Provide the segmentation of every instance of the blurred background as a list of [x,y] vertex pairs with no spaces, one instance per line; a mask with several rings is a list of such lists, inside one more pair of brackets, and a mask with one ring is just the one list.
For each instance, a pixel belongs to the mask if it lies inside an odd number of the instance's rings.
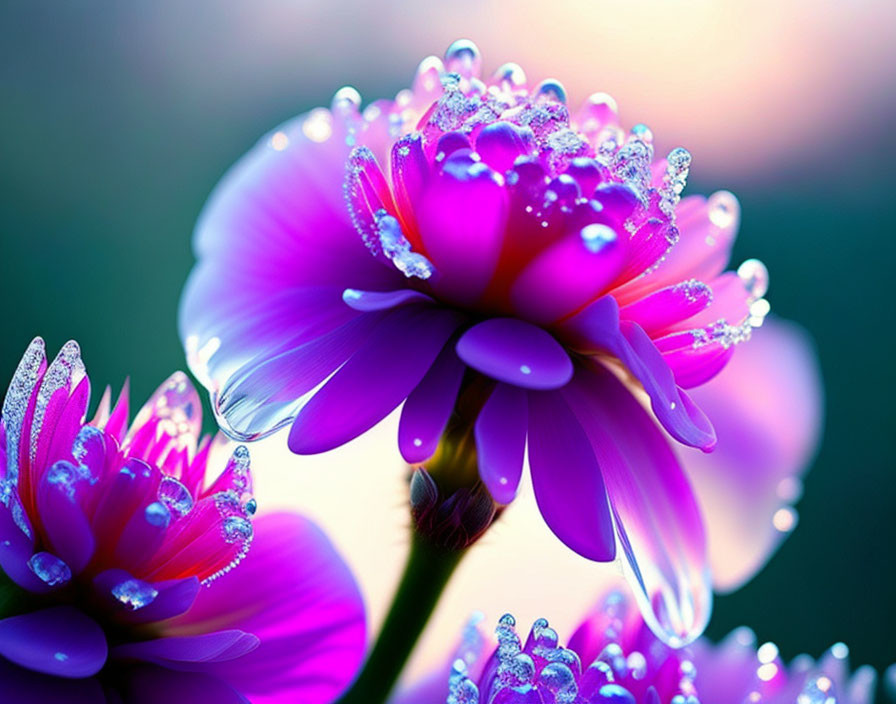
[[[275,124],[316,105],[327,105],[336,88],[351,83],[367,101],[394,94],[408,84],[419,60],[463,36],[478,42],[488,71],[511,59],[523,65],[530,78],[560,77],[574,105],[596,90],[616,97],[624,124],[648,123],[662,151],[683,144],[695,157],[687,192],[735,191],[742,203],[743,223],[734,258],[760,257],[773,274],[769,298],[776,313],[806,325],[817,343],[827,387],[825,438],[798,506],[799,526],[760,575],[735,594],[718,598],[708,634],[716,639],[742,623],[778,644],[787,660],[802,651],[816,656],[836,640],[849,643],[853,664],[870,663],[880,670],[896,659],[896,510],[894,371],[893,263],[896,255],[892,164],[896,154],[896,7],[892,0],[719,2],[715,0],[663,0],[535,2],[459,0],[449,3],[254,0],[250,2],[135,0],[126,4],[32,2],[0,4],[0,279],[5,325],[0,340],[0,378],[8,379],[30,338],[43,334],[52,350],[71,337],[80,341],[96,389],[131,375],[133,398],[142,400],[172,370],[185,367],[175,325],[179,293],[192,263],[189,233],[208,192],[229,165]],[[375,489],[374,468],[360,484],[349,471],[385,453],[392,472],[379,489],[389,497],[388,556],[402,552],[400,471],[391,428],[334,455],[305,462],[268,446],[263,454],[285,474],[281,484],[264,489],[272,497],[283,487],[328,475],[342,498]]]

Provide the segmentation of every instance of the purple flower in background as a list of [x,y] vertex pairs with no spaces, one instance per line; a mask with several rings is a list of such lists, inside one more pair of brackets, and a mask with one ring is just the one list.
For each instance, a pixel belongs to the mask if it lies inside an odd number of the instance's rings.
[[85,424],[90,388],[77,344],[68,342],[48,367],[42,339],[33,341],[19,364],[3,405],[0,456],[0,702],[24,702],[330,702],[352,678],[364,653],[365,627],[360,595],[349,571],[326,538],[314,525],[294,514],[271,514],[252,521],[255,509],[246,447],[237,447],[216,476],[207,467],[225,447],[207,437],[200,442],[201,402],[185,374],[171,375],[129,423],[127,389],[112,408],[108,388],[92,423]]
[[619,125],[613,100],[600,93],[570,111],[561,84],[549,80],[530,88],[520,67],[506,64],[487,82],[480,79],[480,57],[473,44],[461,40],[450,47],[444,63],[432,56],[421,64],[411,89],[360,110],[360,98],[352,88],[339,90],[330,110],[319,108],[278,128],[242,159],[217,187],[197,226],[195,248],[199,261],[183,296],[180,326],[191,367],[211,392],[219,422],[232,437],[253,440],[290,424],[289,447],[298,454],[324,452],[362,434],[403,402],[398,446],[408,463],[423,463],[433,455],[453,412],[465,408],[481,479],[497,502],[509,503],[516,495],[527,445],[536,500],[547,524],[566,545],[591,560],[612,561],[620,545],[642,606],[669,643],[685,643],[700,634],[708,619],[711,598],[704,529],[697,503],[669,439],[708,452],[717,442],[711,423],[686,391],[717,375],[768,312],[766,269],[754,259],[725,272],[738,223],[738,201],[728,192],[681,198],[691,158],[682,148],[656,160],[650,130],[640,124],[627,133]]
[[877,675],[868,665],[850,674],[847,661],[848,649],[844,643],[835,644],[818,662],[803,654],[786,666],[773,642],[757,646],[755,635],[747,628],[737,629],[717,645],[703,638],[678,651],[659,641],[622,594],[612,590],[572,636],[565,647],[559,644],[559,636],[543,618],[534,623],[524,643],[519,637],[512,615],[502,616],[496,629],[497,646],[488,657],[483,657],[485,641],[475,618],[468,627],[448,674],[436,673],[427,681],[398,695],[391,704],[444,704],[485,704],[701,704],[872,704]]

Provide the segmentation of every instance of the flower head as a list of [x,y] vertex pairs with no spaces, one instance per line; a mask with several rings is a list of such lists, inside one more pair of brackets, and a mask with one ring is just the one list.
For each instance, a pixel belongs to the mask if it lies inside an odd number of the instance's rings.
[[[112,408],[108,389],[92,422],[85,423],[90,387],[77,343],[68,342],[48,367],[40,338],[31,343],[18,367],[3,404],[0,451],[0,566],[8,581],[0,586],[0,690],[14,701],[56,701],[110,688],[129,701],[194,701],[189,693],[205,687],[221,701],[241,701],[249,693],[255,702],[274,701],[258,668],[278,666],[286,694],[300,692],[303,701],[325,701],[350,679],[364,650],[364,627],[359,595],[350,575],[324,536],[298,516],[270,515],[253,524],[255,509],[247,448],[238,446],[216,475],[209,468],[223,443],[200,438],[202,403],[184,373],[172,374],[129,423],[127,389]],[[277,601],[300,595],[306,606],[284,620]],[[333,630],[308,637],[324,624]]]
[[[524,643],[519,637],[512,615],[503,615],[496,629],[497,646],[488,658],[482,656],[484,638],[473,625],[469,626],[452,668],[448,690],[447,704],[701,704],[834,704],[872,704],[877,673],[867,665],[851,675],[847,665],[848,647],[842,643],[835,644],[818,662],[804,654],[785,666],[774,643],[757,646],[754,634],[747,628],[737,629],[717,645],[703,638],[678,651],[658,641],[622,594],[611,591],[563,647],[558,636],[545,619],[534,622]],[[418,704],[434,704],[445,701],[444,682],[439,693],[437,686],[405,693]]]
[[691,159],[683,148],[657,160],[650,131],[641,124],[627,132],[620,127],[612,99],[599,93],[573,111],[556,80],[529,87],[520,67],[508,64],[487,81],[480,79],[480,53],[469,41],[451,46],[443,62],[431,57],[420,65],[412,89],[362,110],[354,89],[340,89],[330,110],[319,109],[286,124],[267,137],[231,171],[215,191],[197,227],[195,246],[200,260],[183,296],[181,330],[192,369],[210,390],[221,425],[234,438],[255,439],[291,423],[288,446],[299,454],[327,451],[365,432],[404,401],[398,441],[407,462],[424,463],[436,452],[448,422],[463,404],[481,480],[498,503],[510,503],[518,488],[527,444],[536,498],[546,523],[565,544],[589,559],[611,561],[620,545],[643,606],[669,642],[684,643],[703,631],[710,605],[704,529],[697,504],[668,440],[709,451],[717,441],[711,423],[684,389],[705,383],[719,372],[768,311],[766,269],[755,259],[725,273],[738,221],[738,203],[730,193],[681,198]]

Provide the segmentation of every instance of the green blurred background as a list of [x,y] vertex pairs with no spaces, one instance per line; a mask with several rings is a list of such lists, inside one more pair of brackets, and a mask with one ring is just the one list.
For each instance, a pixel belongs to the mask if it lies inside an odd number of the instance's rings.
[[[683,38],[656,3],[634,2],[637,12],[657,10],[657,29],[636,19],[629,34],[611,30],[638,14],[606,4],[571,3],[578,33],[567,43],[557,13],[519,12],[509,3],[463,2],[427,8],[397,1],[364,9],[344,0],[315,3],[179,3],[172,0],[123,4],[10,2],[0,5],[0,278],[5,324],[0,340],[0,378],[8,379],[29,339],[40,333],[53,350],[71,337],[80,341],[96,388],[131,376],[135,399],[144,398],[171,370],[185,366],[175,327],[179,292],[192,263],[189,233],[205,198],[221,173],[265,131],[292,115],[328,101],[337,87],[350,82],[368,99],[392,95],[406,85],[422,55],[441,52],[454,37],[471,36],[483,48],[488,68],[513,58],[538,75],[574,76],[572,100],[584,98],[584,85],[616,95],[626,122],[648,121],[661,143],[682,142],[695,154],[689,193],[729,188],[742,200],[743,224],[734,259],[759,256],[773,273],[770,299],[777,314],[803,322],[817,342],[826,381],[827,416],[823,447],[807,479],[798,528],[760,575],[738,593],[718,598],[709,634],[717,638],[743,622],[779,645],[786,659],[802,651],[817,655],[836,640],[849,643],[854,664],[869,663],[881,670],[896,659],[896,565],[894,362],[893,270],[896,248],[893,225],[896,91],[892,3],[858,2],[843,17],[810,3],[755,4],[752,20],[703,3],[683,3],[679,20],[692,33]],[[666,51],[674,42],[679,64],[670,68],[662,55],[651,65],[651,50]],[[776,31],[786,40],[782,49],[768,34]],[[811,22],[800,9],[814,8]]]

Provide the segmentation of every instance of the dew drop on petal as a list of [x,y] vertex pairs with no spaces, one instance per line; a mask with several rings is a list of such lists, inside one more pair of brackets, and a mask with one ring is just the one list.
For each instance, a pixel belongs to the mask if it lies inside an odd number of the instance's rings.
[[149,504],[144,511],[144,519],[150,524],[157,527],[167,527],[171,519],[171,513],[164,503],[157,501]]
[[64,561],[48,552],[38,552],[31,556],[28,562],[28,566],[36,576],[49,586],[58,586],[71,580],[72,576],[70,568]]
[[124,581],[114,586],[111,590],[112,595],[129,610],[134,611],[144,607],[153,602],[159,593],[152,585],[142,580],[132,578]]
[[448,72],[456,73],[465,78],[471,78],[479,75],[481,68],[481,54],[477,46],[472,41],[465,39],[460,39],[450,45],[445,54],[445,66]]
[[539,84],[535,90],[535,94],[536,98],[541,99],[548,100],[560,103],[566,103],[567,99],[567,93],[562,83],[555,79],[546,79]]
[[769,282],[769,275],[766,267],[759,259],[747,259],[737,268],[737,274],[747,291],[751,300],[757,300],[762,298],[768,290]]
[[193,498],[188,489],[178,480],[170,476],[162,477],[158,490],[158,498],[170,512],[173,517],[179,518],[187,514],[193,508]]
[[580,236],[586,248],[593,253],[597,253],[604,249],[607,245],[615,241],[617,238],[616,232],[611,228],[605,225],[597,223],[586,225],[580,232]]
[[791,507],[781,507],[774,514],[772,520],[774,527],[779,531],[783,533],[789,533],[794,529],[798,521],[798,515],[795,509]]
[[316,108],[310,112],[302,124],[302,131],[305,136],[313,142],[320,143],[324,142],[330,138],[333,132],[332,121],[332,116],[330,112],[323,108]]
[[501,88],[505,90],[511,90],[523,87],[526,83],[526,75],[522,68],[516,63],[508,62],[499,67],[493,75],[495,81],[499,83]]
[[739,216],[739,204],[735,196],[727,191],[719,191],[712,194],[708,200],[708,216],[712,224],[719,228],[724,229],[731,227],[736,221]]

